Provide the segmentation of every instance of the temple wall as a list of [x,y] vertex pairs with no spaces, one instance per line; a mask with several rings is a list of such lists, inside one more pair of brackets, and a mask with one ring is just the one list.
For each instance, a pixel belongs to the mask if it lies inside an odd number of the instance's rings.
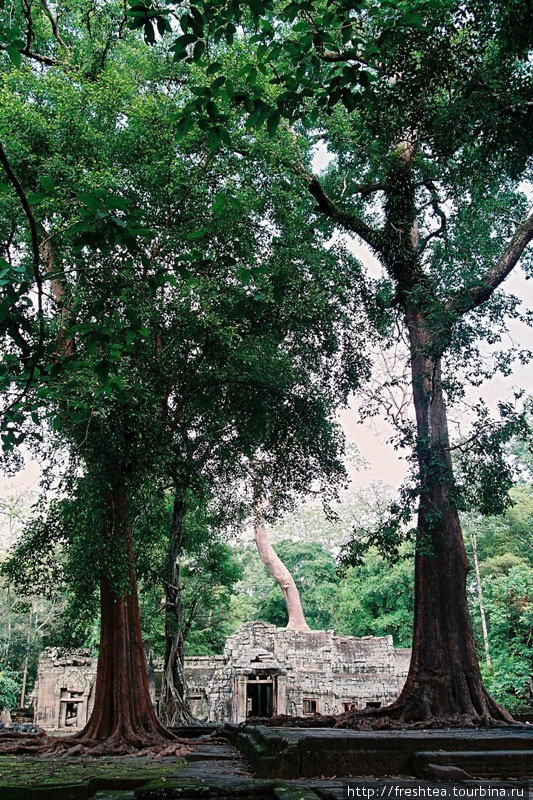
[[[243,624],[236,633],[227,639],[223,656],[186,657],[185,669],[192,713],[197,719],[218,722],[242,722],[249,716],[337,714],[352,707],[364,708],[368,705],[385,705],[397,698],[405,681],[409,665],[410,651],[393,648],[392,636],[362,638],[335,635],[333,631],[292,631],[262,622],[251,622]],[[91,712],[97,660],[83,650],[62,654],[57,648],[43,651],[39,662],[38,679],[34,693],[37,724],[48,730],[82,728]],[[153,695],[156,703],[161,682],[161,667],[155,663]]]
[[39,660],[37,680],[33,693],[35,701],[35,723],[47,730],[67,729],[78,730],[83,727],[91,714],[94,702],[93,690],[96,674],[96,659],[90,657],[87,651],[79,650],[63,654],[57,649],[47,649],[41,655]]
[[208,688],[209,720],[240,722],[250,715],[250,684],[272,682],[272,713],[299,716],[315,713],[338,714],[350,707],[364,708],[368,705],[384,705],[395,700],[404,685],[409,665],[410,650],[394,650],[392,637],[352,637],[336,636],[333,631],[292,631],[261,622],[253,622],[244,624],[226,643],[224,654],[225,664],[216,671]]

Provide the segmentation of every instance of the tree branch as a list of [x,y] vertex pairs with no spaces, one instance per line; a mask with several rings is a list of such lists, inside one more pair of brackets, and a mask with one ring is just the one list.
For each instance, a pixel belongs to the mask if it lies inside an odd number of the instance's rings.
[[[65,66],[65,63],[56,59],[36,53],[32,51],[27,47],[19,48],[19,52],[24,55],[30,59],[49,66]],[[0,50],[7,50],[7,47],[3,45],[0,45]]]
[[62,270],[55,270],[55,254],[51,243],[51,239],[45,227],[41,224],[41,231],[40,252],[45,269],[45,279],[50,280],[53,296],[59,310],[59,327],[56,341],[58,357],[73,355],[74,349],[74,337],[67,338],[67,333],[72,321],[73,314],[66,301],[68,297],[68,286]]
[[312,28],[314,33],[313,41],[313,45],[320,60],[330,63],[345,63],[351,61],[356,61],[367,66],[367,63],[360,52],[352,48],[347,50],[337,51],[327,50],[322,41],[323,32],[318,27],[315,21],[307,11],[302,11],[302,16],[308,21]]
[[61,47],[65,50],[68,55],[70,51],[68,47],[62,38],[58,30],[57,21],[52,12],[48,4],[47,0],[40,0],[43,6],[46,14],[50,22],[52,30],[53,35],[56,40]]
[[170,428],[172,432],[176,432],[179,422],[180,415],[191,392],[195,377],[202,363],[206,356],[209,342],[208,334],[206,331],[203,348],[191,369],[183,391],[175,407]]
[[15,406],[25,395],[33,379],[37,365],[41,357],[44,346],[44,338],[43,283],[40,271],[40,255],[38,229],[34,215],[23,188],[13,170],[5,153],[2,143],[0,143],[0,160],[9,181],[12,185],[18,197],[29,225],[31,240],[31,247],[33,258],[33,271],[37,293],[38,343],[32,358],[28,376],[23,388],[13,402],[7,407],[6,412]]
[[447,230],[447,219],[446,215],[439,205],[441,201],[437,190],[432,180],[427,180],[423,183],[430,193],[431,197],[430,201],[422,207],[418,209],[418,213],[426,206],[431,205],[434,213],[440,220],[440,225],[438,229],[429,233],[422,241],[419,246],[419,253],[423,253],[430,240],[440,235],[441,233],[446,234]]
[[355,191],[360,194],[363,198],[369,196],[369,195],[378,191],[384,191],[386,187],[385,183],[375,182],[377,183],[357,184],[353,187]]
[[320,60],[330,63],[346,63],[351,61],[355,61],[366,66],[368,64],[363,58],[360,52],[356,50],[348,50],[336,52],[324,49],[315,44],[315,49]]
[[439,215],[441,218],[441,222],[439,228],[431,232],[424,238],[419,246],[419,253],[423,252],[430,241],[441,234],[446,234],[447,226],[447,220],[445,214],[441,211]]
[[317,202],[317,210],[329,217],[336,223],[342,227],[355,233],[369,245],[376,252],[382,254],[382,247],[381,234],[356,215],[346,211],[339,206],[327,195],[317,177],[307,171],[304,165],[300,162],[295,169],[296,173],[307,185],[311,193]]
[[456,313],[463,313],[472,310],[486,301],[510,273],[517,263],[526,247],[533,238],[533,213],[519,225],[503,254],[487,272],[482,280],[474,286],[462,290],[456,293],[446,304],[447,309]]

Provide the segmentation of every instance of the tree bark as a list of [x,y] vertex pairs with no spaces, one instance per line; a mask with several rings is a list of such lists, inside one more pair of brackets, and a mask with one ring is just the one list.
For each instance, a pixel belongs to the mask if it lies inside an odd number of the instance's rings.
[[405,720],[455,719],[463,717],[465,721],[512,722],[512,717],[489,696],[483,685],[476,654],[466,594],[467,559],[455,498],[446,411],[441,382],[441,355],[447,347],[455,316],[460,316],[485,302],[516,265],[524,250],[533,239],[533,214],[519,225],[503,254],[476,285],[452,293],[447,301],[441,301],[421,264],[415,188],[411,166],[417,152],[417,130],[410,130],[396,149],[397,158],[388,171],[383,185],[385,193],[385,224],[379,229],[371,228],[365,220],[331,200],[315,177],[300,162],[295,168],[318,203],[317,209],[345,229],[356,233],[378,256],[397,287],[395,300],[403,309],[410,340],[412,379],[417,431],[417,449],[421,494],[418,514],[417,549],[415,568],[415,614],[411,665],[404,688],[397,702],[368,715],[391,716]]
[[101,608],[101,630],[93,712],[85,728],[74,737],[81,743],[101,743],[106,754],[117,754],[170,743],[175,737],[161,725],[156,716],[150,696],[146,664],[142,640],[137,584],[135,573],[131,524],[128,518],[125,486],[118,479],[103,501],[110,513],[110,527],[106,537],[116,545],[125,549],[124,553],[128,567],[128,589],[121,595],[117,594],[108,575],[103,575],[100,584]]
[[412,381],[417,429],[417,448],[421,495],[418,515],[417,548],[415,567],[415,611],[412,656],[407,680],[399,699],[389,710],[397,709],[403,721],[460,718],[465,722],[512,722],[512,717],[491,698],[483,685],[476,652],[466,593],[468,562],[455,500],[446,411],[441,380],[441,360],[428,354],[429,328],[420,314],[408,307],[406,318],[411,343]]
[[29,655],[31,640],[32,621],[33,613],[33,601],[29,613],[28,631],[26,645],[26,652],[24,662],[23,674],[20,701],[20,707],[23,708],[25,707],[27,676],[28,672]]
[[485,658],[487,666],[490,670],[491,666],[490,646],[489,644],[487,624],[482,585],[477,549],[477,538],[476,533],[472,531],[471,536],[474,567],[476,576],[476,580],[479,603],[482,631],[485,653]]
[[183,545],[184,526],[186,510],[186,501],[183,493],[176,493],[173,505],[171,528],[171,538],[167,564],[167,573],[165,583],[165,654],[164,669],[160,703],[160,718],[164,725],[173,726],[193,723],[195,720],[189,709],[188,694],[184,671],[184,648],[185,636],[182,592],[180,584],[180,561]]
[[291,574],[274,550],[269,540],[261,513],[257,508],[254,523],[255,542],[261,559],[271,575],[281,588],[286,605],[288,617],[287,629],[300,631],[309,630],[304,614],[298,590]]

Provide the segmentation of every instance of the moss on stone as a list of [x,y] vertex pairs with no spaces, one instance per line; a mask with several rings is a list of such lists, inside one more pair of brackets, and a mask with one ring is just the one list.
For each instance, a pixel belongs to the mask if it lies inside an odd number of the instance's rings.
[[120,757],[101,759],[91,759],[59,757],[38,758],[34,756],[0,757],[0,800],[7,800],[71,800],[85,800],[100,791],[109,790],[109,796],[113,792],[130,791],[157,779],[178,774],[185,764],[176,760],[160,762],[154,762],[144,758]]
[[19,786],[4,784],[0,786],[0,797],[4,800],[30,800],[29,788],[18,785]]
[[89,796],[89,791],[88,784],[84,782],[75,784],[57,784],[53,785],[32,787],[30,796],[31,800],[88,800]]
[[275,788],[274,790],[273,797],[276,800],[317,800],[317,795],[310,789],[306,787],[290,785],[283,785]]
[[154,781],[135,791],[134,796],[136,800],[273,800],[272,790],[274,785],[272,782],[253,779],[244,779],[239,781],[221,779],[215,783],[191,779],[181,780],[164,779]]

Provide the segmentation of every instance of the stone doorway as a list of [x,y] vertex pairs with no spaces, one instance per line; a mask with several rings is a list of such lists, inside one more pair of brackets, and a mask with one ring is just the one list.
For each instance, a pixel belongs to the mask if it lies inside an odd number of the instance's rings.
[[85,723],[87,715],[87,704],[82,692],[70,691],[66,689],[62,689],[60,698],[59,719],[58,728],[77,728],[82,727]]
[[257,679],[253,680],[249,679],[247,682],[246,692],[247,702],[247,717],[269,717],[273,716],[274,679]]

